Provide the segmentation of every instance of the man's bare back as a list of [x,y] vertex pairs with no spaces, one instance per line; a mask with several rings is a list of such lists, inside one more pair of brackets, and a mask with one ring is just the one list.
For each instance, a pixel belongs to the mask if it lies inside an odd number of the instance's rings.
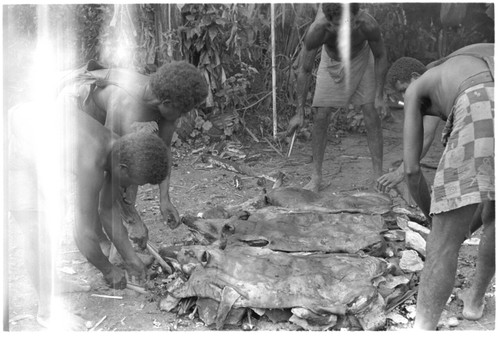
[[[171,168],[171,141],[176,127],[176,123],[180,116],[193,108],[205,99],[207,92],[207,86],[204,78],[196,67],[186,62],[169,62],[159,68],[157,72],[149,76],[125,69],[103,69],[94,65],[78,70],[76,74],[66,82],[77,85],[77,92],[69,86],[68,90],[71,95],[77,96],[77,104],[81,109],[120,136],[133,132],[138,122],[156,122],[158,134],[167,147],[168,166],[166,179],[160,183],[160,209],[164,220],[172,229],[180,225],[180,217],[177,210],[170,200],[169,192]],[[142,248],[145,248],[148,234],[147,229],[133,206],[137,191],[137,186],[127,189],[127,199],[131,204],[122,204],[124,220],[130,225],[130,238]]]
[[459,93],[461,84],[471,77],[479,73],[489,71],[487,64],[482,60],[476,57],[465,55],[467,56],[458,56],[451,58],[438,67],[432,68],[427,71],[421,76],[417,86],[408,88],[406,95],[412,95],[419,91],[419,99],[422,104],[427,105],[425,108],[425,115],[429,115],[439,117],[445,121],[452,110],[456,97]]

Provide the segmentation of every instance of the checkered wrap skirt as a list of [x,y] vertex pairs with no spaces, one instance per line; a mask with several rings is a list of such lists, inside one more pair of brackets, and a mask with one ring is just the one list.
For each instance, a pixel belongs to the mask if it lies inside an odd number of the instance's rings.
[[468,205],[495,199],[494,164],[494,82],[479,84],[467,89],[457,98],[449,119],[453,121],[451,132],[448,137],[446,147],[437,169],[432,190],[431,208],[429,213],[436,214],[456,209]]

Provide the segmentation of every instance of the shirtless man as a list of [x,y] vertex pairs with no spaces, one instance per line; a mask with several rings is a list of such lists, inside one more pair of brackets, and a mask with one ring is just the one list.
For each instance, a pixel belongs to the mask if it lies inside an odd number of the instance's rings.
[[140,281],[145,277],[145,266],[135,253],[129,240],[127,231],[122,223],[117,200],[121,199],[124,189],[133,184],[158,183],[165,179],[168,163],[165,144],[158,136],[144,132],[130,134],[120,138],[95,120],[81,111],[70,108],[59,109],[54,105],[45,105],[37,103],[25,103],[9,110],[9,210],[14,219],[27,234],[26,256],[29,275],[39,297],[37,320],[42,326],[57,329],[86,330],[84,319],[72,314],[65,314],[69,317],[55,317],[51,311],[53,296],[62,291],[62,285],[54,282],[54,259],[56,255],[54,249],[58,244],[56,236],[63,230],[66,204],[65,195],[73,196],[75,226],[74,233],[76,244],[84,256],[103,273],[105,280],[110,287],[123,289],[127,284],[125,271],[111,264],[101,249],[109,237],[122,257],[129,276]]
[[[415,62],[415,58],[403,57],[397,60],[399,66],[391,67],[387,73],[386,80],[387,84],[396,90],[395,86],[398,80],[401,82],[409,82],[414,77],[416,78],[424,73],[428,69],[421,62]],[[402,162],[398,168],[379,177],[376,183],[376,187],[380,192],[387,193],[393,188],[394,188],[405,179],[404,170],[404,163]],[[441,118],[433,116],[427,115],[423,117],[424,133],[423,137],[422,158],[426,155],[432,144]],[[403,77],[408,76],[408,78]]]
[[[159,68],[157,72],[150,76],[141,74],[125,69],[103,69],[93,61],[90,70],[77,74],[76,81],[69,76],[72,86],[67,86],[63,91],[63,96],[71,93],[77,97],[79,108],[90,115],[117,134],[121,136],[133,131],[135,124],[142,122],[156,122],[159,136],[166,143],[168,162],[166,178],[160,183],[160,209],[164,219],[171,228],[176,228],[180,223],[179,213],[170,200],[169,191],[172,160],[171,151],[171,140],[179,117],[188,112],[205,99],[208,92],[205,80],[198,69],[189,63],[181,61],[168,63]],[[121,204],[122,212],[125,221],[129,224],[130,238],[144,249],[148,238],[147,230],[135,208],[137,185],[127,188],[127,196]]]
[[[454,286],[459,249],[464,239],[477,228],[478,220],[473,218],[480,213],[483,230],[472,287],[460,296],[464,302],[463,315],[465,319],[476,320],[482,317],[484,306],[484,296],[495,271],[495,195],[494,172],[494,44],[477,44],[462,48],[443,60],[439,60],[421,75],[407,73],[405,78],[396,82],[395,88],[404,94],[405,100],[404,143],[404,161],[405,173],[411,195],[426,216],[432,219],[432,229],[427,241],[426,260],[419,287],[415,328],[431,330],[436,329],[441,314]],[[425,116],[435,116],[447,121],[443,135],[446,146],[435,175],[432,196],[420,168],[424,130],[423,121]]]
[[[305,37],[300,57],[297,81],[297,92],[298,98],[296,115],[290,120],[286,134],[290,135],[304,123],[304,108],[311,79],[314,63],[318,48],[322,47],[321,62],[318,69],[315,92],[312,105],[314,117],[314,123],[312,135],[313,169],[311,180],[304,188],[317,192],[322,188],[322,166],[327,140],[327,133],[332,107],[345,107],[350,103],[361,107],[367,131],[368,145],[372,158],[373,172],[376,178],[382,174],[382,165],[383,147],[381,123],[377,110],[386,109],[383,97],[383,88],[387,66],[386,50],[381,36],[379,26],[375,19],[366,12],[359,10],[359,4],[350,4],[350,17],[349,21],[350,41],[342,41],[342,3],[323,3],[318,12]],[[350,68],[347,70],[342,58],[343,46],[350,42]]]

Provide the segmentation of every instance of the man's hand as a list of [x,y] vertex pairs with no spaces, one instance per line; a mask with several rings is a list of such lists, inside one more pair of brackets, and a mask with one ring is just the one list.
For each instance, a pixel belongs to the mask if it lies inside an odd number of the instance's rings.
[[143,223],[142,219],[140,219],[132,225],[128,225],[128,235],[129,239],[141,249],[145,249],[148,241],[148,230],[144,223]]
[[125,271],[115,266],[113,266],[112,270],[107,274],[103,276],[105,280],[108,285],[109,286],[114,289],[123,289],[126,287],[127,283],[126,274],[125,276]]
[[289,124],[286,132],[286,136],[291,136],[294,132],[302,127],[304,123],[304,115],[303,108],[301,112],[299,109],[289,122]]
[[139,258],[137,263],[126,264],[127,274],[126,272],[127,279],[127,283],[131,283],[137,285],[142,286],[145,284],[146,280],[146,267]]
[[172,229],[173,229],[177,228],[180,224],[180,217],[178,212],[174,205],[169,201],[168,201],[161,205],[161,212],[164,220],[168,226]]
[[387,103],[384,98],[384,97],[377,95],[374,102],[375,108],[378,114],[381,118],[384,118],[386,116],[388,112]]
[[399,168],[391,172],[385,174],[378,178],[376,185],[377,188],[380,192],[387,193],[393,188],[404,180],[404,172]]

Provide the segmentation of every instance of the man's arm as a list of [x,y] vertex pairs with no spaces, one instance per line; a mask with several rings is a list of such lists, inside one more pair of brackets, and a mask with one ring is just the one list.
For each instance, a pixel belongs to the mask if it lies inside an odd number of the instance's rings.
[[422,155],[423,143],[423,117],[420,110],[421,106],[421,99],[424,95],[425,91],[428,87],[428,82],[420,78],[407,89],[405,96],[405,116],[403,133],[404,135],[403,144],[405,173],[410,193],[413,198],[419,207],[429,220],[430,204],[430,194],[427,183],[420,167],[420,159]]
[[297,112],[300,112],[303,116],[309,87],[311,82],[312,76],[312,72],[317,51],[317,49],[309,49],[304,45],[302,48],[299,60],[298,74],[297,79],[296,89],[297,95]]
[[123,289],[127,284],[124,271],[119,268],[112,265],[102,251],[99,242],[97,232],[102,231],[101,226],[98,209],[99,203],[99,192],[102,185],[102,174],[91,169],[80,167],[78,169],[77,182],[78,186],[77,193],[77,203],[75,211],[75,241],[79,249],[86,258],[97,268],[102,272],[105,280],[112,288]]
[[[165,143],[167,147],[168,170],[166,178],[159,184],[160,190],[160,208],[164,221],[166,221],[170,228],[174,229],[179,226],[180,222],[180,218],[179,214],[177,210],[171,202],[169,194],[170,180],[172,164],[171,143],[172,137],[176,127],[176,123],[177,119],[173,120],[168,120],[164,118],[159,122],[159,134]],[[169,221],[172,216],[173,221]]]
[[99,200],[99,218],[106,233],[115,246],[117,250],[123,259],[129,272],[132,277],[136,277],[141,281],[145,276],[145,266],[135,253],[132,245],[128,238],[128,234],[127,230],[123,224],[121,214],[118,203],[118,198],[122,197],[118,182],[112,182],[111,176],[107,175],[102,188]]
[[290,121],[285,135],[291,135],[295,130],[303,125],[305,112],[304,109],[312,77],[312,72],[318,48],[322,46],[326,37],[327,31],[324,27],[324,22],[326,19],[320,8],[316,18],[309,28],[306,34],[299,57],[296,88],[297,98],[296,114]]
[[374,63],[376,86],[376,97],[375,106],[378,110],[385,109],[383,92],[384,94],[384,86],[386,74],[388,70],[388,65],[386,49],[383,40],[379,25],[374,18],[367,14],[364,21],[363,30],[368,42],[374,57]]
[[[420,160],[424,158],[433,142],[437,128],[439,124],[440,118],[433,116],[423,116],[423,131],[424,135],[422,152]],[[377,181],[377,187],[379,191],[386,193],[404,180],[404,162],[402,162],[400,166],[395,170],[391,172],[387,173],[380,177]]]

